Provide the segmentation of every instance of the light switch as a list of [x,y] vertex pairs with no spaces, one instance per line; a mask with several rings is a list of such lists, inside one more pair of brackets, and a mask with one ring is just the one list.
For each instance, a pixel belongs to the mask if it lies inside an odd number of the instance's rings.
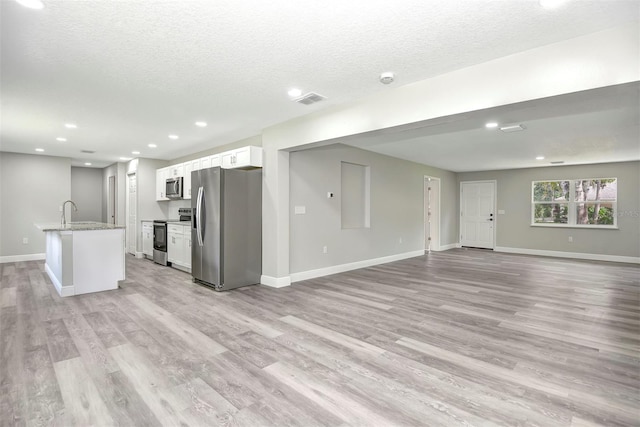
[[504,215],[505,214],[505,210],[498,210],[498,214],[500,215]]
[[297,215],[306,214],[306,207],[304,206],[295,206],[294,209],[294,213]]

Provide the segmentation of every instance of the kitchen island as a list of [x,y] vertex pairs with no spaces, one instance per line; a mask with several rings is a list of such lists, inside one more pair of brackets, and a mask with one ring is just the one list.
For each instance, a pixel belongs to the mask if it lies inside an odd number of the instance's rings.
[[46,260],[45,269],[61,297],[118,289],[118,281],[125,279],[125,227],[110,224],[95,222],[73,222],[63,225],[59,223],[43,224],[35,224],[40,229],[46,233]]

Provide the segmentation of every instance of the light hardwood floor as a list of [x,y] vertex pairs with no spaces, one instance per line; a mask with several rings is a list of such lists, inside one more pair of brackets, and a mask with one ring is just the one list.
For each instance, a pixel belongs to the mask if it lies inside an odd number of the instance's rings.
[[547,425],[551,426],[638,425],[640,396],[640,267],[631,265],[551,259],[458,249],[303,282],[281,289],[253,286],[220,294],[192,283],[188,274],[128,256],[127,279],[119,290],[62,299],[58,297],[39,261],[0,265],[0,425],[123,426],[189,425],[282,426]]

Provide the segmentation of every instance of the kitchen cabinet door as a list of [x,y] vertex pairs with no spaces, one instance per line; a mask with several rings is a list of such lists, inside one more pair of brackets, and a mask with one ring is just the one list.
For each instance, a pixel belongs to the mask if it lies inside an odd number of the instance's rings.
[[193,162],[187,162],[184,164],[184,168],[183,189],[183,199],[191,199],[191,192],[192,194],[191,185],[191,172],[193,169]]
[[192,251],[192,245],[191,226],[184,226],[184,242],[185,246],[184,251],[184,267],[191,269]]
[[177,265],[182,266],[184,265],[184,235],[181,229],[180,232],[168,232],[168,240],[167,249],[168,261]]
[[167,168],[156,169],[156,201],[165,201],[170,200],[166,196],[166,181],[169,169]]
[[142,222],[142,251],[145,256],[152,258],[153,256],[153,222]]
[[184,163],[179,164],[173,165],[168,167],[169,172],[167,178],[185,177],[184,176]]
[[245,168],[262,167],[262,148],[260,147],[249,146],[222,153],[222,167],[227,169],[238,168]]

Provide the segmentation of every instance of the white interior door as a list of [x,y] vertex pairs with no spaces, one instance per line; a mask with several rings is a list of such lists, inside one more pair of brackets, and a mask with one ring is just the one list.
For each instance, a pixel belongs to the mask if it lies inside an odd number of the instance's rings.
[[127,214],[126,232],[127,238],[127,252],[135,255],[136,253],[137,230],[136,223],[137,214],[136,209],[136,193],[137,191],[136,174],[127,175],[127,206],[126,204]]
[[461,246],[493,249],[495,246],[495,214],[494,210],[495,202],[495,181],[487,181],[485,182],[461,182],[460,223],[460,242]]
[[440,179],[429,177],[425,177],[425,251],[433,251],[440,251]]

